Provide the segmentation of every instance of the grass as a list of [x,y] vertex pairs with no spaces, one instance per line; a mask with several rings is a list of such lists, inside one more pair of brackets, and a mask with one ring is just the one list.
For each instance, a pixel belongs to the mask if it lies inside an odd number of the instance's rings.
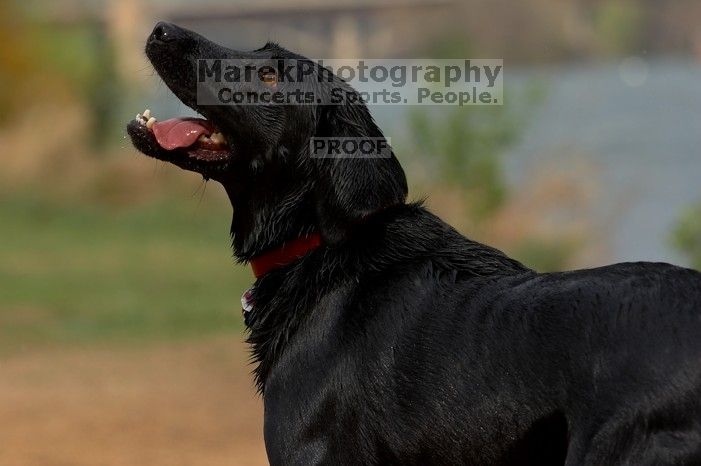
[[197,337],[215,333],[241,331],[239,297],[252,280],[250,272],[234,263],[229,246],[228,229],[230,213],[227,206],[184,201],[184,208],[173,203],[160,202],[129,210],[117,210],[98,205],[71,205],[24,197],[0,201],[0,222],[4,238],[0,242],[0,352],[4,353],[30,349],[39,346],[97,344],[114,342],[136,344],[157,340]]

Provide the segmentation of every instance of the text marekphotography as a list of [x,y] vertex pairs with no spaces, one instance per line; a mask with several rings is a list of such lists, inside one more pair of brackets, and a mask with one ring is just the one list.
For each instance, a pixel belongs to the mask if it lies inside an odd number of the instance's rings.
[[345,105],[350,104],[393,105],[503,105],[503,59],[416,60],[392,59],[388,60],[366,59],[341,60],[337,59],[301,60],[276,59],[258,60],[215,59],[200,59],[197,65],[197,104],[202,105]]

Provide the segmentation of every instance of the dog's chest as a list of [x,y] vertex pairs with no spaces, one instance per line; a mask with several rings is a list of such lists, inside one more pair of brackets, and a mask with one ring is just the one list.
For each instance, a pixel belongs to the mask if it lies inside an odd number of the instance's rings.
[[[461,394],[454,393],[455,398],[448,402],[444,390],[435,385],[425,384],[423,378],[412,380],[392,369],[395,349],[390,342],[362,350],[354,346],[343,346],[336,335],[335,341],[328,340],[313,346],[292,343],[272,372],[265,390],[265,440],[271,464],[367,464],[440,465],[463,464],[466,457],[481,460],[474,464],[492,462],[500,454],[491,442],[502,437],[509,426],[498,428],[488,411],[496,406],[483,403],[479,408],[475,402],[470,408]],[[329,332],[329,328],[306,329],[318,334]],[[481,418],[484,422],[467,421]]]

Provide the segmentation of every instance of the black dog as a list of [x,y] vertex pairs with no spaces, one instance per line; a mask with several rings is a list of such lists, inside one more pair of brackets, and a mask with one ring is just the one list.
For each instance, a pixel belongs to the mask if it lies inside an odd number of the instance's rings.
[[235,209],[231,231],[236,258],[251,263],[259,277],[245,304],[256,367],[254,375],[265,400],[265,441],[272,465],[485,465],[489,464],[574,465],[701,465],[701,273],[664,264],[636,263],[563,273],[538,274],[496,250],[465,238],[419,205],[406,203],[407,187],[404,173],[394,156],[379,158],[334,158],[310,156],[311,138],[383,137],[364,105],[331,104],[332,89],[351,99],[356,92],[322,68],[313,68],[320,79],[304,85],[322,99],[314,105],[199,105],[196,92],[198,59],[270,60],[272,66],[236,89],[251,94],[285,90],[275,64],[280,60],[308,66],[312,63],[273,44],[246,54],[221,47],[195,33],[161,22],[149,37],[145,51],[162,79],[183,102],[208,120],[181,119],[155,123],[148,113],[127,126],[133,143],[143,153],[222,182]]

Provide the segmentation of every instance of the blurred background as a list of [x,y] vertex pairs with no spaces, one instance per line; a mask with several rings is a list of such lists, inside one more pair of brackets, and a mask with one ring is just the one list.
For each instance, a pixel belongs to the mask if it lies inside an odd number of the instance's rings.
[[250,270],[234,264],[229,246],[230,207],[219,185],[135,153],[125,137],[125,124],[147,106],[160,116],[188,113],[154,74],[141,49],[156,20],[170,20],[237,49],[253,49],[270,40],[314,58],[504,58],[506,104],[501,107],[372,107],[409,174],[413,199],[427,197],[428,205],[467,235],[496,246],[541,271],[601,265],[618,261],[657,260],[701,268],[701,3],[696,0],[399,0],[323,2],[319,1],[4,0],[0,8],[0,465],[263,465],[262,412],[249,375],[239,298],[252,281]]

